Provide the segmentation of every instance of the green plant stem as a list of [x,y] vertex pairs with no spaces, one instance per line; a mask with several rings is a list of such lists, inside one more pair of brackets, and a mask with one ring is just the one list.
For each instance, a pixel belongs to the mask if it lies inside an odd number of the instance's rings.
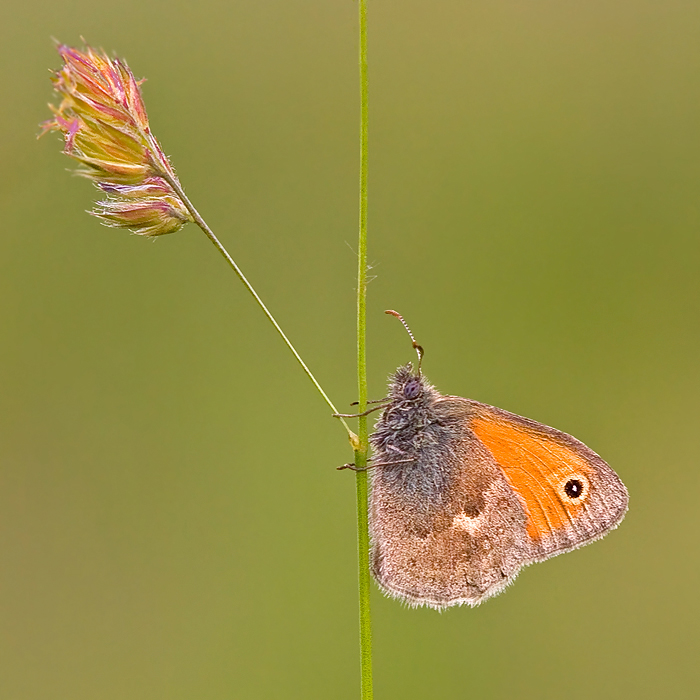
[[[359,27],[360,31],[359,54],[361,111],[360,130],[360,201],[358,259],[357,307],[358,414],[364,412],[367,406],[366,341],[367,244],[368,110],[367,38],[367,0],[359,0]],[[368,509],[368,479],[366,470],[356,471],[357,516],[358,532],[358,569],[360,630],[361,700],[373,700],[370,589]],[[355,450],[355,465],[359,470],[367,466],[368,452],[368,439],[367,416],[360,416],[358,420],[358,444]]]
[[[174,189],[197,224],[226,260],[282,338],[325,401],[332,410],[335,415],[338,411],[295,348],[255,290],[236,263],[188,198],[178,180],[169,173],[161,169],[161,175]],[[339,419],[347,431],[350,438],[351,444],[356,444],[357,438],[341,416]]]

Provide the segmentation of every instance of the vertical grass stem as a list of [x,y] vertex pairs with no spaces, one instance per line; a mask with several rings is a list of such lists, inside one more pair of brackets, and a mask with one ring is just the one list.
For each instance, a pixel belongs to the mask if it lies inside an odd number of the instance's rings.
[[[358,413],[365,412],[367,405],[366,340],[367,244],[368,111],[367,34],[367,0],[359,0],[359,58],[360,80],[360,203],[358,258],[357,317]],[[373,700],[370,590],[368,508],[368,479],[366,471],[356,471],[358,539],[358,567],[360,632],[361,700]],[[366,467],[368,455],[368,439],[367,416],[361,416],[358,420],[358,434],[359,444],[355,451],[355,465],[359,468]]]

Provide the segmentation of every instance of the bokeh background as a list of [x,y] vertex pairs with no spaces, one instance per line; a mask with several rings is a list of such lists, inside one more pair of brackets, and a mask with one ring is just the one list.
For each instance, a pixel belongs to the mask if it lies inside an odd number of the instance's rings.
[[[354,293],[358,150],[357,5],[348,0],[49,2],[29,0],[0,7],[2,109],[0,115],[0,699],[5,700],[358,698],[355,502],[353,476],[333,469],[351,456],[343,433],[259,310],[196,227],[152,242],[102,227],[85,213],[95,196],[90,183],[70,176],[57,135],[34,141],[52,94],[47,71],[60,65],[49,37],[118,51],[141,77],[153,127],[195,203],[245,270],[334,400],[344,406],[354,399]],[[700,4],[683,0],[370,1],[370,219],[369,372],[371,395],[381,397],[388,372],[413,357],[403,329],[381,311],[398,308],[426,349],[425,373],[441,390],[494,404],[573,433],[606,458],[629,486],[632,508],[619,530],[593,546],[527,569],[506,593],[476,609],[409,610],[373,591],[376,698],[697,698],[700,510]]]

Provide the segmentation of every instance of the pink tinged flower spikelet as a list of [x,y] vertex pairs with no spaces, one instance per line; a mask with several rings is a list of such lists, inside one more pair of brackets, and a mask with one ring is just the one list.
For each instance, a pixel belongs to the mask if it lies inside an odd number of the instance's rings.
[[141,81],[137,81],[124,61],[110,58],[104,52],[88,47],[81,51],[61,44],[57,49],[65,65],[52,77],[54,89],[63,99],[58,107],[50,105],[54,118],[43,123],[41,135],[49,131],[61,131],[65,140],[64,152],[82,164],[77,173],[94,181],[107,196],[90,212],[111,226],[127,228],[140,235],[153,236],[174,232],[193,219],[171,183],[179,185],[175,172],[151,132],[140,89]]

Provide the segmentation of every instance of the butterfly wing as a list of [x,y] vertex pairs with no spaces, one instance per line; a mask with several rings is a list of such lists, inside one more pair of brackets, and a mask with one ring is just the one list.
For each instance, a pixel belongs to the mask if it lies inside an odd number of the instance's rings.
[[527,532],[540,560],[585,544],[600,537],[619,524],[627,510],[628,496],[626,489],[616,474],[598,455],[572,436],[534,421],[488,405],[471,401],[470,429],[493,457],[511,487],[520,499],[527,515]]

